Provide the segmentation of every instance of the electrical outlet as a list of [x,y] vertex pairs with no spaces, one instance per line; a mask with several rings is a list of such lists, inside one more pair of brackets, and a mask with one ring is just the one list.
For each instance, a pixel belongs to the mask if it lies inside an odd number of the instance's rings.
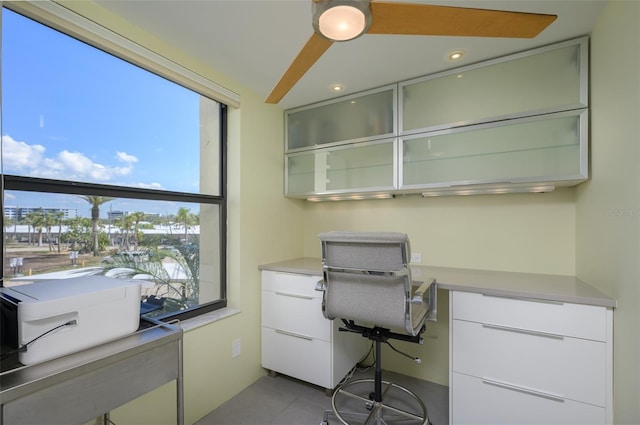
[[422,253],[412,253],[411,255],[410,262],[413,263],[421,263],[422,261]]
[[238,357],[241,353],[241,340],[239,339],[237,339],[232,342],[232,357],[234,358]]

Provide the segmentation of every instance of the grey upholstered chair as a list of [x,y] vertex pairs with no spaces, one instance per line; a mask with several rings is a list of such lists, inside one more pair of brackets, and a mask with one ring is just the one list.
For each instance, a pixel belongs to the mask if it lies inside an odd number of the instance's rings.
[[[429,424],[429,420],[425,406],[418,396],[406,388],[382,380],[381,343],[387,343],[394,350],[420,363],[420,359],[412,357],[395,349],[387,340],[392,339],[422,343],[421,333],[425,330],[425,321],[436,319],[436,285],[433,279],[422,282],[412,282],[409,265],[410,245],[407,235],[400,233],[385,233],[330,232],[318,235],[322,243],[323,279],[316,289],[324,291],[322,308],[326,319],[342,319],[344,325],[339,330],[357,333],[372,340],[375,345],[375,378],[348,382],[338,387],[332,397],[333,414],[344,424],[354,423],[387,424],[398,418],[403,423]],[[323,424],[328,424],[328,414],[325,414]]]

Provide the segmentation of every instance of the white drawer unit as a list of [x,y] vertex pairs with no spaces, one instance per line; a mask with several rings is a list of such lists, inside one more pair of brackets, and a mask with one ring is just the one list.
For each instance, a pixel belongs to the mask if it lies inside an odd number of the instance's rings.
[[605,307],[528,299],[488,296],[478,293],[452,291],[450,299],[450,420],[452,424],[603,424],[612,422],[612,310]]
[[323,278],[317,276],[262,270],[262,366],[269,370],[287,375],[332,390],[367,351],[369,341],[356,335],[338,331],[340,320],[331,321],[323,317],[321,308],[322,300],[322,292],[315,291],[316,283]]

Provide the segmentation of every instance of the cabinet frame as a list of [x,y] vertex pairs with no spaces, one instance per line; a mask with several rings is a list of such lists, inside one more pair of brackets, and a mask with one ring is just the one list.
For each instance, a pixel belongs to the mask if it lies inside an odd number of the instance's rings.
[[[398,136],[405,136],[413,134],[454,128],[478,124],[551,113],[584,108],[589,108],[589,36],[578,38],[517,53],[478,63],[452,69],[398,83]],[[426,81],[459,74],[486,67],[564,48],[578,44],[579,52],[579,66],[580,84],[579,103],[557,106],[543,109],[490,117],[485,119],[467,120],[407,130],[403,128],[404,118],[404,87]]]

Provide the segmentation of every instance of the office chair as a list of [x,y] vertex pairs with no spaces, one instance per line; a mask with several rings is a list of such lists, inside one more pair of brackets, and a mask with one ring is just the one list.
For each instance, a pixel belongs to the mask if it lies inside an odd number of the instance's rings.
[[322,308],[324,316],[330,320],[339,319],[344,323],[340,331],[358,333],[374,342],[375,372],[374,379],[361,379],[347,382],[337,387],[332,397],[332,411],[326,411],[322,425],[328,425],[328,416],[332,413],[343,423],[387,424],[397,420],[403,423],[429,424],[427,409],[418,396],[408,389],[396,384],[382,380],[381,344],[386,343],[395,351],[420,363],[420,359],[401,352],[389,344],[390,339],[421,343],[426,320],[436,321],[436,284],[434,279],[429,279],[416,288],[412,283],[409,265],[410,247],[407,235],[399,233],[381,233],[330,232],[319,235],[322,245],[323,277],[316,289],[323,292]]

